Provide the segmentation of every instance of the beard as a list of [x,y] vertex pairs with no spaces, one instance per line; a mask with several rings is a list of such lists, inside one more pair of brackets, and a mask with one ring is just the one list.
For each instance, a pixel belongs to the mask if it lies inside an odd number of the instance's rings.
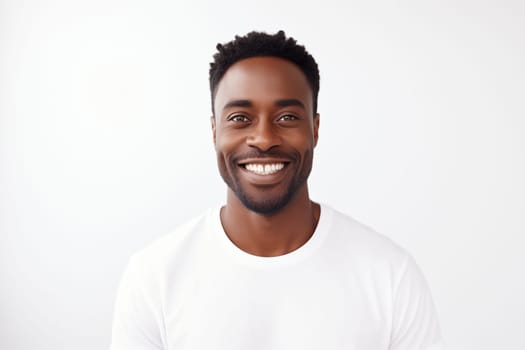
[[261,158],[273,156],[287,159],[291,158],[289,154],[278,154],[274,152],[261,152],[246,154],[241,156],[233,157],[228,166],[219,159],[219,169],[221,176],[227,185],[246,208],[258,214],[269,216],[278,212],[285,208],[295,196],[299,189],[305,185],[311,171],[313,158],[312,151],[310,150],[304,154],[300,163],[301,157],[296,153],[292,158],[293,160],[286,166],[295,168],[292,178],[284,185],[284,189],[277,193],[271,194],[275,190],[270,187],[260,187],[257,194],[247,192],[246,185],[242,183],[239,175],[238,160],[245,158]]

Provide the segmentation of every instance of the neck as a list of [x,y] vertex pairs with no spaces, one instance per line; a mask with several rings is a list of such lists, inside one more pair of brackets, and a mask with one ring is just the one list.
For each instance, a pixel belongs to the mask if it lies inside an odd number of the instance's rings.
[[221,209],[221,219],[224,230],[231,241],[242,250],[253,255],[262,256],[277,256],[286,254],[301,247],[312,236],[320,216],[320,206],[309,199],[306,183],[285,207],[279,211],[270,215],[259,214],[248,209],[243,205],[232,191],[228,188],[227,205]]

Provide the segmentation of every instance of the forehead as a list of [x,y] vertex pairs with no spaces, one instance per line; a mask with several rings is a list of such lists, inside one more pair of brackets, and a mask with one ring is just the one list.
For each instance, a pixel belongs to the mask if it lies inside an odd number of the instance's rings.
[[297,99],[301,101],[308,110],[312,110],[313,97],[308,81],[305,75],[298,66],[291,62],[280,58],[263,56],[265,57],[254,57],[241,60],[232,65],[225,73],[217,87],[214,108],[215,112],[219,113],[224,105],[231,100],[249,100],[256,104],[273,103],[278,100],[287,99]]

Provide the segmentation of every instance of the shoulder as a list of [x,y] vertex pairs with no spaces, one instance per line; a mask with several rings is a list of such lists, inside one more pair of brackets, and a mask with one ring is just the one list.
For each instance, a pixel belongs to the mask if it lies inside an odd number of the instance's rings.
[[[421,270],[409,252],[384,235],[342,213],[327,207],[327,212],[331,211],[332,223],[326,240],[328,248],[325,256],[337,255],[337,265],[346,271],[350,271],[354,280],[358,280],[368,293],[385,297],[393,314],[393,325],[398,328],[394,330],[400,334],[400,344],[404,334],[408,333],[411,328],[410,324],[421,324],[417,327],[426,327],[424,331],[429,332],[428,339],[439,339],[439,330],[432,299],[426,280]],[[409,348],[425,348],[423,347],[399,347],[404,349]]]
[[324,204],[321,209],[330,217],[329,232],[327,235],[327,240],[333,247],[339,247],[343,254],[354,259],[364,260],[370,263],[377,262],[392,263],[399,266],[405,264],[407,259],[410,259],[409,253],[403,248],[388,237],[383,234],[343,213]]
[[217,209],[212,208],[182,224],[172,231],[156,239],[141,249],[135,252],[131,257],[130,264],[151,271],[161,272],[175,258],[180,259],[189,254],[194,247],[199,246],[199,243],[206,239],[209,228],[210,220],[213,220],[214,214]]

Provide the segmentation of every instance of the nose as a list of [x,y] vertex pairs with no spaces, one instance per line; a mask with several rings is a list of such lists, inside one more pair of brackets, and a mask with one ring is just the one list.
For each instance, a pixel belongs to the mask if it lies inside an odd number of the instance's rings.
[[272,122],[265,120],[261,120],[251,128],[251,134],[247,138],[246,142],[249,146],[257,148],[262,151],[267,151],[273,147],[281,144],[281,138]]

